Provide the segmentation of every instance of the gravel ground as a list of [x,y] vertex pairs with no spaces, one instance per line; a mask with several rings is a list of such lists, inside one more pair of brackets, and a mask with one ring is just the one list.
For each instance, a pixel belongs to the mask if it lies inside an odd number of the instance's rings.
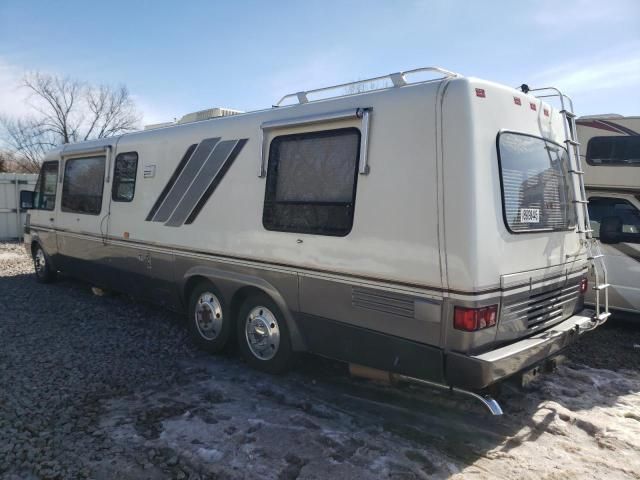
[[305,356],[293,373],[275,378],[251,371],[233,356],[210,357],[193,349],[179,316],[136,303],[123,296],[96,297],[87,285],[64,278],[50,286],[35,283],[30,260],[18,244],[0,244],[0,477],[9,479],[52,478],[178,478],[271,478],[276,479],[363,478],[640,478],[640,348],[640,327],[613,322],[585,337],[567,352],[568,360],[555,374],[542,377],[525,392],[506,384],[500,399],[506,414],[501,418],[490,417],[474,402],[410,386],[387,387],[348,378],[342,365]]

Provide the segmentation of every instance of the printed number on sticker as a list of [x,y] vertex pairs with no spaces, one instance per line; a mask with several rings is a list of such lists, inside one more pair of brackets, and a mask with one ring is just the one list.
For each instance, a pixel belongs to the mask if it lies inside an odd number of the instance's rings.
[[540,223],[540,210],[532,208],[522,208],[520,211],[520,223]]

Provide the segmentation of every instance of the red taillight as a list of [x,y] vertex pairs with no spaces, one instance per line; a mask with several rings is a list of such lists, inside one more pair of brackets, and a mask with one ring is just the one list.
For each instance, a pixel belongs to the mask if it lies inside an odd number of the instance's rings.
[[583,278],[580,283],[580,293],[582,294],[586,293],[586,292],[588,288],[588,280],[587,278]]
[[486,96],[485,90],[480,88],[476,88],[475,90],[476,96],[481,98],[485,98]]
[[493,326],[496,324],[497,318],[497,305],[493,305],[488,307],[476,308],[455,307],[454,312],[454,328],[459,330],[468,331],[475,331]]

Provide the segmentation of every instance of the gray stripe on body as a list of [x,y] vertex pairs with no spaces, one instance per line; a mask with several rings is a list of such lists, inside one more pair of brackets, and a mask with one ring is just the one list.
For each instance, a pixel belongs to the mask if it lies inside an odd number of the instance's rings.
[[168,219],[187,190],[220,139],[220,137],[205,139],[197,146],[187,164],[180,174],[164,201],[154,216],[152,221],[157,222],[163,222]]
[[217,144],[191,185],[178,204],[170,218],[165,224],[167,226],[177,227],[183,224],[212,181],[218,176],[233,149],[237,144],[239,140],[227,140]]

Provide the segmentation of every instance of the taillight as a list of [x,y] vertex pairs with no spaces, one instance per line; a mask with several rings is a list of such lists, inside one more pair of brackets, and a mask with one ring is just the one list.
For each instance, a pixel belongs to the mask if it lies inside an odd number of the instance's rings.
[[580,293],[582,294],[586,293],[586,292],[588,288],[588,280],[587,278],[583,278],[580,283]]
[[489,307],[476,308],[454,307],[454,328],[463,331],[476,331],[496,325],[498,305],[487,306]]

